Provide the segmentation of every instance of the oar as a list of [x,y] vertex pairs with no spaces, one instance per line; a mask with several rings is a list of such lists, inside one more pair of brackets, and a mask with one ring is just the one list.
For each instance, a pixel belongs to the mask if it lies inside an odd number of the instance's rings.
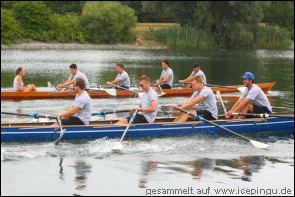
[[121,143],[130,126],[133,122],[136,115],[138,111],[138,110],[137,108],[133,115],[130,119],[128,124],[119,142],[114,145],[112,149],[112,151],[118,151],[122,149],[123,147],[122,143]]
[[57,119],[56,119],[60,129],[60,134],[59,138],[57,138],[54,142],[55,145],[58,145],[60,141],[66,130],[67,129],[63,129],[62,126],[61,121],[59,116],[58,115]]
[[240,91],[240,92],[245,91],[243,90],[247,87],[238,87],[226,86],[216,85],[210,84],[206,84],[206,86],[211,87],[218,87],[223,88],[236,89]]
[[145,92],[138,92],[125,88],[115,84],[108,84],[110,85],[120,89],[122,89],[132,92],[136,94],[141,98],[144,93]]
[[59,124],[60,132],[60,137],[53,142],[57,145],[61,139],[63,135],[66,130],[62,128],[61,121],[59,117],[44,115],[39,115],[38,113],[24,114],[17,113],[5,112],[1,112],[1,114],[13,115],[24,116],[32,117],[36,119],[41,118],[43,118],[56,119],[58,124]]
[[226,128],[219,125],[208,120],[203,118],[203,117],[193,114],[177,106],[175,107],[180,111],[189,115],[193,117],[197,120],[203,121],[208,123],[214,126],[231,133],[251,142],[252,144],[253,145],[258,148],[267,148],[268,146],[268,145],[261,142],[260,142],[253,140],[250,139],[244,136],[237,133]]
[[224,113],[225,115],[227,112],[227,111],[224,104],[221,96],[220,91],[216,91],[216,95],[220,101],[221,102]]
[[164,92],[163,91],[158,81],[158,79],[156,82],[161,92],[160,96],[167,94]]
[[117,92],[115,89],[109,89],[95,88],[87,88],[84,90],[89,91],[102,91],[108,93],[110,95],[115,97]]
[[108,114],[115,113],[116,114],[117,113],[121,113],[130,112],[129,108],[128,110],[120,110],[114,111],[116,110],[112,111],[104,111],[104,110],[96,112],[91,114],[92,115],[104,116]]
[[[227,86],[215,85],[211,84],[207,84],[204,86],[213,87],[218,87],[223,88],[236,89],[240,91],[240,92],[245,91],[243,90],[247,87],[237,87]],[[180,84],[176,84],[173,86],[178,87],[182,87],[182,85]],[[191,84],[191,82],[182,82],[185,84]]]
[[[112,96],[116,96],[116,91],[115,89],[111,89],[95,88],[85,88],[86,91],[100,91],[105,92]],[[71,89],[73,89],[73,86],[62,86],[62,88]],[[69,92],[69,96],[70,95],[74,92],[76,91],[74,90],[70,90]]]
[[232,116],[246,116],[259,117],[263,118],[274,117],[281,117],[290,118],[294,118],[294,114],[286,115],[288,114],[275,114],[259,113],[261,114],[253,113],[232,113]]

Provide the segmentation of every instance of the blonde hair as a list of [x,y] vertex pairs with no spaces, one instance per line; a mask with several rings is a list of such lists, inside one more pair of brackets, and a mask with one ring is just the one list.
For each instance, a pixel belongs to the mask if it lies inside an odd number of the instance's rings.
[[202,78],[199,76],[196,77],[192,80],[203,84]]
[[142,75],[139,79],[139,81],[144,80],[150,82],[150,80],[148,76],[146,75]]

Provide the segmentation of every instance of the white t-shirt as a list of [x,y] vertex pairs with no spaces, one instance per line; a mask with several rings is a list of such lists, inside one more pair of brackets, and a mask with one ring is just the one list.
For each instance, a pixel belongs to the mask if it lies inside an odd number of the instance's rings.
[[89,125],[89,122],[91,118],[92,105],[92,101],[90,97],[86,91],[85,91],[80,95],[76,94],[75,100],[73,104],[73,105],[78,107],[81,109],[72,116],[74,116],[78,117],[85,125]]
[[216,98],[213,92],[210,87],[204,86],[203,85],[203,89],[200,91],[195,91],[191,97],[191,99],[195,99],[197,96],[201,95],[205,97],[202,101],[198,103],[198,109],[201,110],[206,110],[210,112],[212,116],[216,119],[218,119],[218,109],[216,103]]
[[252,84],[252,86],[250,90],[250,92],[248,88],[245,88],[240,97],[240,98],[244,99],[245,98],[249,98],[253,106],[254,105],[263,107],[267,107],[267,109],[271,112],[272,112],[272,108],[267,97],[260,87],[258,85],[254,84]]
[[158,95],[156,91],[154,89],[150,88],[150,90],[142,95],[141,102],[141,108],[146,108],[151,106],[151,102],[154,100],[157,101],[157,109],[153,112],[142,112],[142,114],[146,119],[149,123],[153,123],[156,117],[158,109]]
[[206,77],[203,71],[200,70],[197,72],[192,71],[191,76],[200,76],[204,85],[206,85],[207,84],[206,79]]
[[85,82],[86,85],[85,88],[90,88],[88,78],[87,79],[86,75],[79,71],[77,71],[75,75],[71,74],[70,77],[71,80],[78,78],[82,78]]
[[129,76],[127,72],[123,71],[122,73],[117,75],[116,79],[118,79],[122,81],[117,84],[120,86],[130,87],[130,80]]
[[[162,79],[165,79],[167,75],[170,75],[170,79],[166,82],[164,83],[170,85],[172,88],[172,85],[174,77],[173,70],[172,69],[168,67],[168,69],[167,70],[163,69],[161,75]],[[164,84],[163,82],[162,84]]]

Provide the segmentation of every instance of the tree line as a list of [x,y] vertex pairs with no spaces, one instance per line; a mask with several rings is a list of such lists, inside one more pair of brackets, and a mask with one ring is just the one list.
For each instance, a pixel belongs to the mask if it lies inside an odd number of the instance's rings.
[[47,42],[60,42],[65,43],[72,42],[101,44],[131,43],[135,40],[136,34],[134,27],[137,22],[179,22],[180,26],[161,29],[154,32],[153,36],[156,41],[161,42],[175,48],[288,48],[294,38],[294,1],[213,1],[122,1],[118,2],[84,1],[1,1],[1,43],[6,44],[36,40]]

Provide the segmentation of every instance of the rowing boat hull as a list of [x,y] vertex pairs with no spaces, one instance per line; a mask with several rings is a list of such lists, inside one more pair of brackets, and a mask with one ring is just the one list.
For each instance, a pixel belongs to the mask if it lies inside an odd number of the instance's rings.
[[[46,91],[30,92],[21,92],[5,91],[1,91],[1,100],[20,100],[43,99],[67,99],[74,98],[76,94],[75,92],[71,94],[70,95],[68,91],[62,92],[50,92]],[[186,96],[191,96],[193,92],[192,88],[186,89],[178,88],[180,89],[174,88],[176,89],[165,89],[163,90],[166,94],[161,97],[165,97]],[[215,94],[217,90],[223,93],[235,93],[239,92],[238,87],[244,87],[240,85],[234,85],[236,86],[231,86],[232,88],[211,87],[211,88]],[[105,92],[92,91],[88,91],[89,96],[92,98],[107,98],[114,97]],[[117,96],[115,97],[122,98],[127,98],[134,97],[138,96],[134,93],[126,90],[118,90],[117,92]],[[265,83],[257,84],[266,94],[275,84],[275,82],[271,83]],[[233,97],[230,99],[235,99],[239,97]],[[162,92],[158,91],[159,95]]]
[[[152,124],[138,124],[131,126],[126,134],[126,137],[151,137],[172,136],[176,136],[200,134],[228,134],[225,131],[210,124],[203,122],[190,122],[183,124],[176,124],[164,122],[159,122]],[[215,123],[219,125],[241,134],[266,134],[270,135],[280,133],[286,133],[294,134],[294,118],[272,118],[266,119],[257,118],[253,119],[241,120],[215,121]],[[14,126],[13,124],[9,125],[1,125],[1,142],[10,141],[41,140],[56,140],[59,136],[59,131],[54,134],[54,128],[47,126],[43,123],[44,126]],[[63,128],[67,130],[61,139],[92,139],[108,137],[109,138],[120,138],[127,126],[117,126],[113,125],[114,121],[102,124],[93,123],[88,126],[68,126]]]

